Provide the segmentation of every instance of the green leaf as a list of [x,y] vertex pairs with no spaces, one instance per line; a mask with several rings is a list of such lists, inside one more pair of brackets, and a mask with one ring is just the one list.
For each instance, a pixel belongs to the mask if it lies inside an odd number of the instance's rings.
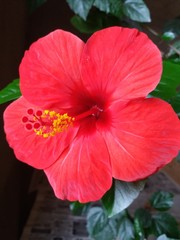
[[145,234],[144,229],[139,219],[138,218],[134,218],[134,225],[135,239],[138,240],[144,240],[145,238]]
[[165,234],[169,237],[174,238],[178,238],[179,236],[178,224],[177,223],[175,218],[168,213],[164,212],[160,212],[158,213],[152,217],[152,232],[153,232],[155,236],[159,236],[163,234]]
[[168,192],[162,191],[158,191],[156,192],[151,196],[150,201],[152,207],[160,211],[165,211],[171,208],[173,204],[173,194]]
[[169,102],[173,108],[176,113],[180,114],[180,93],[179,93],[174,97],[172,97],[169,101]]
[[116,239],[119,240],[134,240],[135,235],[134,232],[134,228],[133,224],[126,214],[125,216],[124,216],[120,219],[119,226],[118,234]]
[[27,2],[30,14],[31,13],[35,11],[35,10],[47,1],[48,0],[27,0]]
[[145,233],[146,233],[145,229],[149,228],[151,226],[152,222],[152,218],[150,212],[145,209],[141,208],[140,208],[136,210],[134,216],[134,226],[136,238],[136,240],[144,240],[145,238]]
[[180,112],[180,59],[175,56],[176,57],[171,57],[170,59],[166,60],[163,61],[163,71],[160,83],[158,85],[156,88],[150,95],[161,98],[169,102],[172,106],[175,111],[179,114]]
[[134,218],[139,220],[140,224],[145,228],[149,228],[150,227],[152,222],[152,218],[150,212],[143,208],[140,208],[136,210],[134,214]]
[[116,227],[117,229],[117,224],[115,220],[116,219],[110,218],[109,219],[105,211],[100,207],[92,207],[89,211],[87,217],[87,229],[90,236],[91,237],[96,240],[100,240],[104,239],[109,240],[115,239],[117,232]]
[[174,39],[175,39],[176,36],[173,32],[169,31],[168,32],[164,32],[162,36],[161,37],[162,39],[166,41],[170,41]]
[[164,28],[164,32],[172,32],[176,35],[178,35],[176,36],[180,35],[180,18],[176,18],[178,19],[174,19],[167,22]]
[[3,89],[0,92],[0,104],[16,99],[20,97],[21,95],[21,93],[19,87],[19,79],[16,79],[14,80]]
[[151,22],[151,20],[150,13],[148,8],[144,2],[143,0],[125,0],[123,7],[123,10],[124,14],[132,20],[139,22]]
[[105,1],[99,0],[95,0],[94,5],[96,7],[101,11],[105,12],[105,13],[109,14],[109,13],[117,17],[121,17],[122,15],[122,1],[120,0],[103,0]]
[[91,34],[98,30],[102,29],[106,27],[117,25],[119,25],[119,19],[111,15],[107,15],[106,13],[102,12],[101,13],[98,9],[94,9],[94,11],[90,12],[90,14],[88,16],[86,21],[81,18],[82,17],[76,16],[72,17],[71,20],[72,25],[82,33]]
[[163,71],[162,76],[160,82],[156,88],[152,93],[151,91],[151,95],[161,98],[165,100],[169,100],[172,97],[176,96],[178,91],[178,87],[180,86],[180,63],[176,63],[169,60],[164,60],[163,63]]
[[70,208],[71,212],[75,215],[82,215],[86,214],[89,209],[90,205],[90,203],[83,204],[77,201],[75,202],[70,202]]
[[144,181],[132,182],[125,182],[117,180],[115,180],[113,185],[111,189],[106,193],[102,199],[102,202],[107,212],[110,217],[114,215],[119,213],[125,209],[132,203],[135,198],[137,198],[140,192],[144,187],[145,182]]
[[159,240],[180,240],[180,239],[175,238],[177,239],[173,238],[169,238],[164,234],[160,236],[156,239]]
[[87,17],[90,10],[93,5],[94,0],[66,0],[69,5],[69,6],[74,12],[75,13],[79,15],[82,19],[86,20]]

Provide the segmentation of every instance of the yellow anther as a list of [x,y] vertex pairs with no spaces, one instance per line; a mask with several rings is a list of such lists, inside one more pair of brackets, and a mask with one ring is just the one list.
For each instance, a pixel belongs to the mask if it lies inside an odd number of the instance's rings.
[[46,138],[53,136],[54,136],[58,133],[65,131],[69,126],[72,126],[73,122],[75,119],[72,117],[68,116],[68,114],[67,113],[63,114],[60,114],[54,111],[44,110],[39,120],[40,125],[39,129],[34,129],[34,132],[39,136]]
[[47,115],[49,112],[49,110],[44,110],[43,114]]

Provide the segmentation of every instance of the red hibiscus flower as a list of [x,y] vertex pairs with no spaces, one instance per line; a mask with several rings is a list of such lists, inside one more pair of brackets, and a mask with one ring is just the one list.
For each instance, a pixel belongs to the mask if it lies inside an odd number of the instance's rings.
[[113,178],[126,181],[133,181],[142,179],[152,174],[169,162],[176,156],[180,147],[180,122],[170,105],[160,99],[146,98],[159,82],[161,74],[161,55],[157,48],[145,34],[133,29],[112,27],[97,32],[85,43],[71,33],[60,30],[55,31],[35,42],[25,54],[20,67],[20,86],[22,93],[22,97],[10,104],[4,114],[5,130],[9,144],[13,148],[17,158],[33,167],[44,170],[58,198],[72,201],[77,200],[81,202],[94,201],[100,199],[111,186]]

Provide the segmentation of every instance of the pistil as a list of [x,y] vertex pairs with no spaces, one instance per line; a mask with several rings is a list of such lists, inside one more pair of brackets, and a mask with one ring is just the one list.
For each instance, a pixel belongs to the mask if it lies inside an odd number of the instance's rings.
[[99,108],[99,107],[95,105],[96,106],[94,106],[89,110],[80,114],[75,117],[75,121],[77,121],[87,117],[92,116],[98,117],[101,111],[102,113],[103,110]]
[[63,132],[69,128],[71,126],[73,126],[73,123],[90,116],[93,116],[97,118],[99,115],[103,110],[101,109],[97,106],[93,106],[92,108],[74,117],[69,116],[67,113],[63,114],[61,114],[55,111],[46,110],[42,111],[43,110],[37,110],[35,111],[31,108],[27,110],[27,115],[23,116],[22,118],[22,122],[25,126],[26,130],[30,131],[33,130],[36,134],[37,135],[46,138],[53,136],[54,136],[58,133]]

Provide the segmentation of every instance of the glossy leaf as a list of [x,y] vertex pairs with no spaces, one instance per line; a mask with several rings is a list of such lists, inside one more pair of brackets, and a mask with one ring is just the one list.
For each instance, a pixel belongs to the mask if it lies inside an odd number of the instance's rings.
[[72,213],[72,214],[77,215],[82,215],[86,214],[89,209],[90,205],[90,203],[84,204],[81,203],[77,201],[75,202],[70,202],[70,209]]
[[145,182],[144,181],[132,182],[124,182],[122,181],[116,180],[115,179],[114,184],[110,190],[106,193],[102,199],[102,202],[107,212],[110,217],[116,214],[117,214],[125,209],[132,203],[135,198],[137,198],[140,192],[144,187]]
[[123,10],[124,14],[132,20],[139,22],[151,22],[151,20],[150,13],[148,8],[144,2],[143,0],[125,0],[124,4],[123,5]]
[[144,240],[145,238],[145,234],[143,226],[138,218],[134,218],[134,225],[135,239],[138,240]]
[[74,13],[78,14],[82,19],[86,20],[86,19],[91,8],[93,4],[94,0],[67,0],[67,4],[68,3],[70,8],[72,9]]
[[174,97],[172,97],[169,101],[169,102],[173,108],[176,113],[180,114],[180,93],[179,93]]
[[122,1],[120,0],[103,0],[105,1],[99,0],[95,0],[94,5],[96,7],[101,11],[105,12],[105,13],[109,14],[109,13],[115,16],[120,17],[122,16]]
[[126,214],[125,216],[123,216],[120,220],[119,225],[118,234],[116,239],[119,240],[133,240],[135,236],[134,232],[134,228],[133,224]]
[[21,95],[21,93],[19,87],[19,79],[16,79],[14,80],[4,88],[5,89],[0,90],[0,104],[16,99],[20,97]]
[[116,227],[117,229],[117,224],[115,220],[116,219],[110,218],[109,219],[105,211],[100,207],[92,207],[89,211],[87,217],[87,229],[89,234],[92,239],[98,240],[107,239],[105,240],[110,240],[115,239],[117,232]]
[[176,35],[172,32],[171,31],[167,31],[166,33],[165,31],[161,37],[162,39],[166,41],[170,41],[174,39],[175,39]]
[[168,100],[173,97],[177,95],[177,92],[180,85],[180,63],[176,63],[169,60],[164,60],[163,63],[163,71],[160,83],[158,85],[154,91],[150,93],[152,94],[150,95],[161,98],[165,100]]
[[[179,57],[177,57],[175,52],[172,48],[169,54],[169,59],[163,61],[163,73],[160,82],[156,88],[151,94],[153,96],[161,98],[169,102],[172,106],[175,111],[179,114],[180,112],[180,62]],[[178,51],[180,48],[180,43],[178,40],[175,44],[175,46],[173,44],[173,48],[176,47]]]
[[165,234],[169,237],[174,238],[179,238],[179,234],[178,225],[174,217],[169,214],[165,212],[160,212],[158,213],[152,217],[152,221],[153,223],[152,228],[152,232],[153,232],[155,236],[159,236],[163,234]]
[[152,219],[150,212],[143,208],[140,208],[136,210],[134,216],[135,219],[138,219],[141,224],[144,228],[147,228],[151,226],[152,221],[151,217]]
[[152,218],[150,212],[143,208],[140,208],[136,210],[134,214],[134,226],[136,238],[136,240],[144,240],[145,238],[146,229],[150,227],[152,223]]
[[156,192],[155,192],[150,199],[151,206],[156,209],[160,211],[165,211],[171,208],[173,204],[173,194],[168,192],[160,191]]

